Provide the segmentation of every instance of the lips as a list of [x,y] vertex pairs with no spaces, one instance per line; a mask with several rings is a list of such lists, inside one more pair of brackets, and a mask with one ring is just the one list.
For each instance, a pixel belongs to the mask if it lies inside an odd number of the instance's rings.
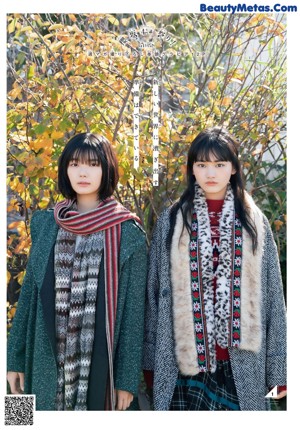
[[86,186],[91,184],[87,182],[86,182],[79,182],[78,185]]
[[217,185],[217,182],[209,181],[205,183],[206,185],[211,186],[209,185],[213,186],[211,185]]

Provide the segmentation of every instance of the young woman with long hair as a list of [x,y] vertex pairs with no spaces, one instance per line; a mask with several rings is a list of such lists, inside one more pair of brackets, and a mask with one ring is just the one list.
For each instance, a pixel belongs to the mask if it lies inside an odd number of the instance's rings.
[[143,335],[143,327],[147,258],[145,234],[141,227],[139,218],[111,197],[118,183],[118,163],[111,145],[103,136],[89,133],[80,133],[70,139],[60,157],[58,171],[58,187],[65,199],[56,204],[53,210],[36,211],[32,216],[31,225],[32,245],[17,310],[9,336],[7,360],[8,368],[8,379],[12,393],[36,394],[36,409],[42,410],[124,410],[128,408],[137,392],[140,379]]
[[234,137],[224,128],[215,127],[202,131],[191,144],[187,159],[187,187],[178,201],[164,211],[158,220],[153,236],[150,250],[145,323],[145,334],[143,367],[147,382],[154,374],[153,387],[154,410],[264,410],[270,407],[266,394],[277,385],[282,392],[278,397],[285,396],[286,380],[286,329],[285,306],[277,251],[268,221],[244,188],[241,164],[239,160],[238,145]]

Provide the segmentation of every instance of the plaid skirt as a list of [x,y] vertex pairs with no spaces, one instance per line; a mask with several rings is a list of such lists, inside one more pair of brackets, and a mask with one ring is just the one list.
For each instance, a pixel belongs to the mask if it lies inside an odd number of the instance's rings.
[[230,361],[218,361],[216,372],[212,373],[208,372],[201,372],[194,376],[184,376],[179,374],[169,410],[208,410],[212,411],[229,410],[240,410],[235,386],[231,368]]

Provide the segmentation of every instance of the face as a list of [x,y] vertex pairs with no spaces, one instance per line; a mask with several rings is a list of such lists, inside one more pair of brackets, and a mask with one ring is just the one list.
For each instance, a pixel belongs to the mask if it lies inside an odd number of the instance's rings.
[[227,161],[221,161],[217,160],[215,156],[210,156],[210,161],[196,161],[193,166],[193,173],[195,177],[198,184],[203,190],[207,199],[218,200],[224,199],[226,192],[227,188],[227,184],[229,183],[231,175],[235,173],[231,162]]
[[67,170],[68,177],[70,181],[71,185],[73,189],[77,194],[77,198],[81,196],[90,196],[91,200],[99,201],[98,192],[101,184],[102,176],[102,167],[96,159],[94,160],[70,160]]

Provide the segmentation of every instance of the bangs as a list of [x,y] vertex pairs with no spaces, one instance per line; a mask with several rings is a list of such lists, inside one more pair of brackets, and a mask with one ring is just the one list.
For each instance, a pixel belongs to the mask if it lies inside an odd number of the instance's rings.
[[74,150],[74,152],[70,154],[70,157],[69,162],[73,161],[83,163],[88,163],[95,162],[99,164],[99,165],[102,164],[102,159],[101,155],[99,151],[96,147],[92,147],[88,144],[84,144],[84,145]]
[[[198,145],[197,151],[195,155],[195,159],[194,162],[200,161],[204,162],[219,161],[232,161],[232,155],[230,150],[227,145],[222,144],[220,141],[214,140],[203,140],[200,145]],[[211,159],[214,158],[214,160]]]
[[70,181],[68,174],[68,169],[71,162],[87,164],[94,164],[102,167],[102,177],[100,187],[98,191],[99,200],[104,200],[112,195],[118,183],[119,178],[118,169],[118,162],[114,151],[109,141],[104,136],[91,133],[79,133],[71,138],[67,143],[59,159],[58,168],[58,186],[59,190],[64,197],[68,199],[72,199],[77,198],[77,194],[72,187]]

